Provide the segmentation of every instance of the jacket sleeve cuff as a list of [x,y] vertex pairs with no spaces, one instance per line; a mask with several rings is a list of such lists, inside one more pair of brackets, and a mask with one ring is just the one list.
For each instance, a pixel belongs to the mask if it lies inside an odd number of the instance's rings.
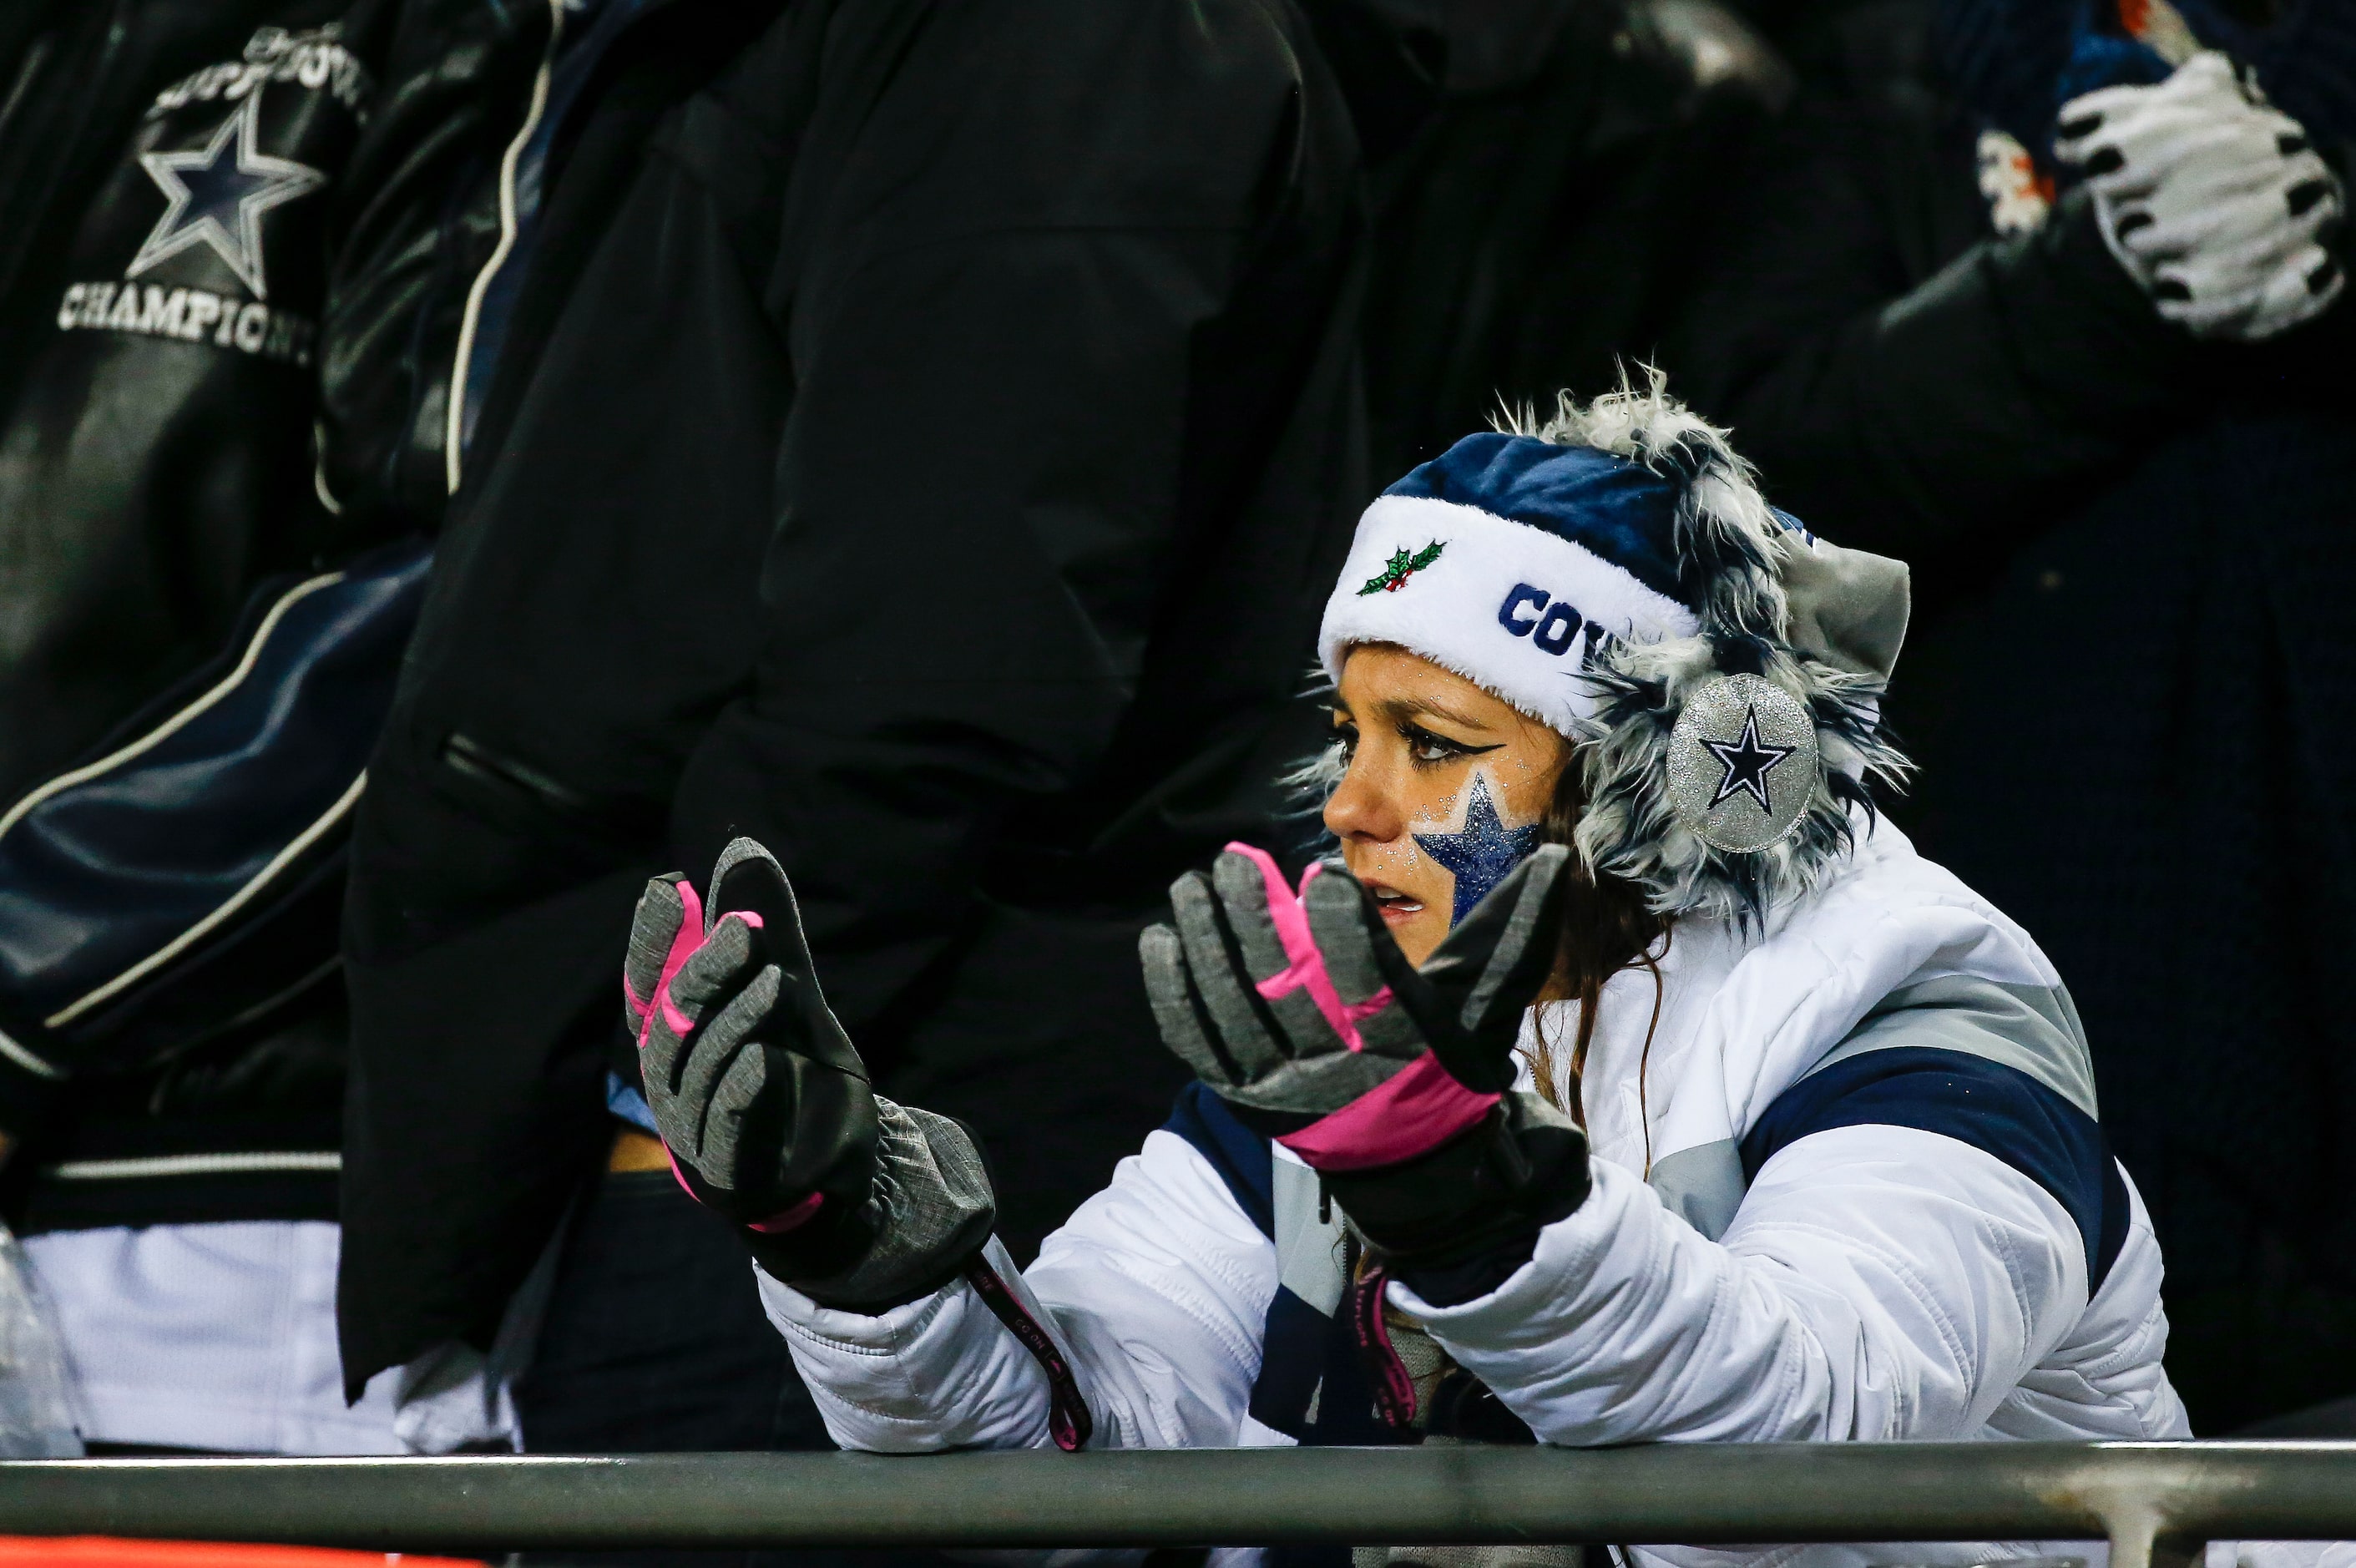
[[1641,1182],[1619,1167],[1598,1160],[1591,1166],[1591,1187],[1582,1206],[1533,1233],[1527,1251],[1485,1292],[1456,1301],[1444,1300],[1447,1292],[1419,1289],[1429,1280],[1395,1277],[1389,1290],[1392,1304],[1445,1339],[1462,1335],[1470,1342],[1519,1338],[1535,1315],[1544,1316],[1558,1330],[1565,1314],[1593,1282],[1596,1271],[1619,1237]]
[[[784,1337],[834,1441],[846,1449],[889,1453],[925,1453],[954,1448],[1045,1446],[1051,1443],[1051,1391],[1038,1361],[1011,1335],[969,1283],[962,1279],[876,1315],[828,1307],[757,1270],[758,1287],[768,1317]],[[1021,1277],[1001,1246],[993,1240],[983,1254],[1001,1273]]]
[[1320,1179],[1377,1258],[1430,1300],[1450,1304],[1485,1294],[1528,1259],[1540,1229],[1579,1208],[1590,1187],[1586,1137],[1570,1118],[1532,1092],[1517,1091],[1500,1100],[1480,1122],[1429,1153],[1367,1170],[1322,1170]]
[[858,1229],[873,1240],[856,1257],[826,1275],[812,1277],[796,1269],[795,1233],[773,1240],[749,1230],[744,1239],[764,1275],[790,1282],[802,1295],[830,1307],[874,1316],[928,1296],[963,1273],[991,1239],[995,1215],[993,1193],[977,1142],[956,1121],[878,1098],[879,1131],[875,1180]]

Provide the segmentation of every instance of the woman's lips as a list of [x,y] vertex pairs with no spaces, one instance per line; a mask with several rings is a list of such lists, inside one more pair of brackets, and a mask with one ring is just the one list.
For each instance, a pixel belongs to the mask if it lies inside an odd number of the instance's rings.
[[1425,906],[1420,900],[1383,884],[1368,883],[1365,887],[1376,902],[1378,909],[1386,922],[1394,925],[1404,924],[1423,912]]

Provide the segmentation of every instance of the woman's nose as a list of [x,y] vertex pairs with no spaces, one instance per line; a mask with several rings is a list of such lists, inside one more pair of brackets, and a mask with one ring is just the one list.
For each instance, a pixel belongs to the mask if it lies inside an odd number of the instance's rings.
[[1364,764],[1362,752],[1327,801],[1323,813],[1325,825],[1339,840],[1386,843],[1398,839],[1405,830],[1404,817],[1379,779]]

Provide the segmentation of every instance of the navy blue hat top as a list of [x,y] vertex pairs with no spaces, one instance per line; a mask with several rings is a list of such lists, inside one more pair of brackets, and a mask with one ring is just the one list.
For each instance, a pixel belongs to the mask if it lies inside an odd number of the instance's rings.
[[1550,532],[1622,569],[1655,592],[1683,603],[1676,556],[1674,520],[1686,484],[1679,476],[1655,473],[1633,460],[1589,446],[1558,445],[1533,437],[1493,431],[1464,437],[1441,455],[1419,466],[1386,490],[1385,495],[1429,498],[1466,506]]

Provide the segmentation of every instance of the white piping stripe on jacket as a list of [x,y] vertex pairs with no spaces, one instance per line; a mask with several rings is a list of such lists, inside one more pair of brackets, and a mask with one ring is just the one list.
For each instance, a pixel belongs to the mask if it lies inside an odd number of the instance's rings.
[[336,1173],[341,1170],[339,1152],[290,1151],[286,1152],[249,1152],[65,1161],[44,1168],[43,1175],[61,1180],[142,1179],[210,1175],[280,1172]]
[[0,1031],[0,1055],[42,1078],[53,1080],[62,1080],[68,1076],[64,1070],[48,1062],[27,1048],[4,1031]]
[[563,34],[565,0],[550,0],[551,30],[535,79],[526,117],[502,156],[498,188],[501,237],[469,287],[454,358],[445,424],[445,481],[448,493],[455,495],[461,486],[467,382],[481,307],[490,284],[514,249],[519,228],[516,207],[516,182],[520,157],[543,116],[552,80],[553,66]]
[[270,609],[251,639],[237,665],[220,681],[152,729],[105,757],[52,778],[22,798],[0,820],[0,836],[11,830],[35,807],[60,791],[107,772],[157,746],[233,693],[252,671],[272,631],[295,604],[317,591],[342,582],[346,574],[336,572],[308,579],[288,589]]
[[278,874],[309,850],[353,809],[366,788],[365,770],[357,777],[329,810],[279,851],[262,869],[215,909],[143,960],[43,1021],[48,1027],[59,1027],[132,985],[200,941],[270,886]]

